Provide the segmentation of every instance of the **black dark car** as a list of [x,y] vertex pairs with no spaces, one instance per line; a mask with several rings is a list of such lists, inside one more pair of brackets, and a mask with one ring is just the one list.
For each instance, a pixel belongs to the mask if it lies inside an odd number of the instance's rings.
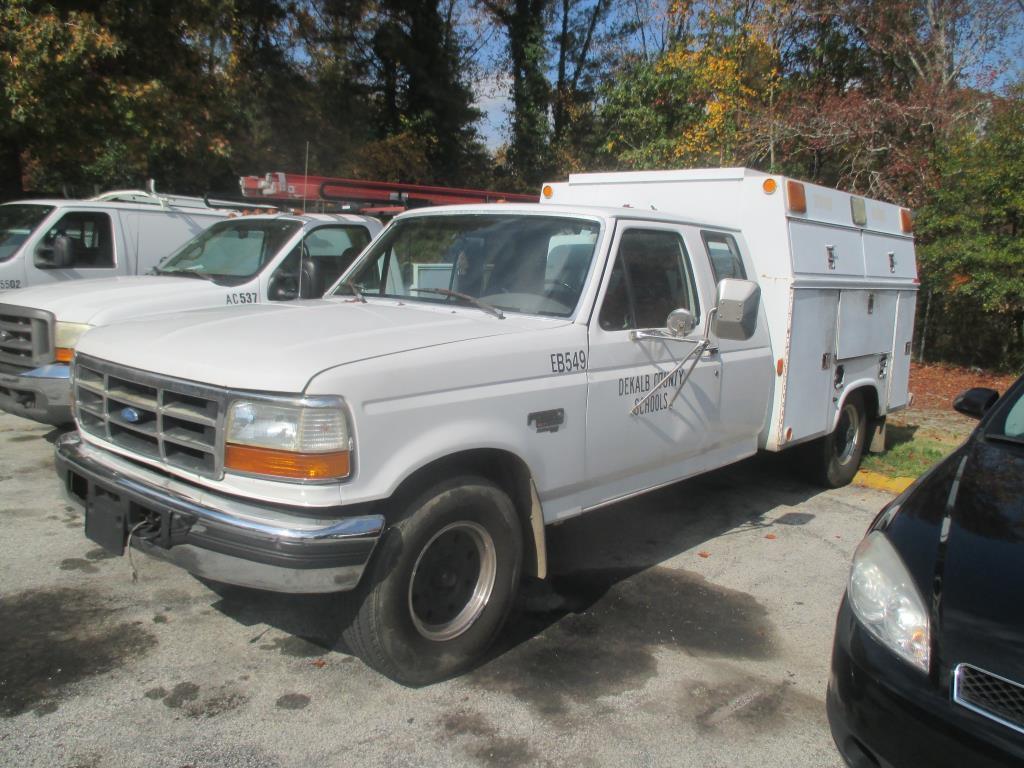
[[827,699],[828,715],[835,743],[849,766],[897,768],[1024,766],[1024,376],[1001,399],[992,389],[970,389],[955,400],[955,409],[982,420],[965,443],[882,510],[857,549],[837,621]]

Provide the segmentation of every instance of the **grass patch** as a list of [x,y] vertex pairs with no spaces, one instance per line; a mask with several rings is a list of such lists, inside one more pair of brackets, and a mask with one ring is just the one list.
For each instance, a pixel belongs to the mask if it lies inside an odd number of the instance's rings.
[[917,477],[934,464],[949,455],[956,446],[951,444],[920,437],[911,434],[908,440],[903,434],[904,439],[890,440],[891,444],[883,454],[866,454],[862,461],[862,468],[892,477]]

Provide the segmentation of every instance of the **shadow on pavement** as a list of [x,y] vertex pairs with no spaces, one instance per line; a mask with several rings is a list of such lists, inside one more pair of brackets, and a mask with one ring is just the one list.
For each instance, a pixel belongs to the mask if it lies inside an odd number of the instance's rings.
[[[695,573],[658,565],[715,537],[774,524],[803,525],[813,518],[813,513],[785,511],[822,491],[794,478],[787,456],[760,455],[747,461],[594,511],[547,529],[549,579],[525,579],[508,623],[486,659],[469,677],[491,687],[515,687],[527,679],[544,690],[546,682],[582,696],[606,692],[567,684],[567,680],[584,681],[595,663],[602,669],[602,685],[631,684],[654,671],[653,649],[660,645],[674,645],[697,652],[748,658],[770,658],[773,654],[774,630],[764,608],[749,595],[711,584]],[[246,626],[267,624],[290,637],[267,642],[261,632],[250,641],[292,656],[316,657],[342,647],[341,633],[350,611],[346,595],[314,596],[282,595],[210,583],[206,584],[221,597],[212,607]],[[547,691],[543,699],[547,709],[565,701]]]

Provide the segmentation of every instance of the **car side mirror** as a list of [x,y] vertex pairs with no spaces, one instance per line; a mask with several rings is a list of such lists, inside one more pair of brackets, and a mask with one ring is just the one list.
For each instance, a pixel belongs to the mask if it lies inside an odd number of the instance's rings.
[[680,308],[672,311],[668,316],[666,322],[666,326],[671,334],[678,337],[683,337],[687,335],[696,327],[697,321],[690,309]]
[[50,244],[40,244],[36,249],[33,262],[37,269],[58,269],[71,267],[74,262],[74,241],[66,235],[56,235]]
[[278,274],[271,279],[267,290],[268,299],[272,301],[290,301],[298,298],[298,289],[296,279],[290,276]]
[[718,283],[715,319],[714,320],[714,334],[721,339],[742,341],[750,339],[756,330],[760,299],[760,287],[756,282],[731,278],[725,278]]
[[956,396],[953,401],[953,407],[957,412],[976,419],[981,419],[995,403],[999,397],[999,393],[993,389],[981,387],[969,389]]

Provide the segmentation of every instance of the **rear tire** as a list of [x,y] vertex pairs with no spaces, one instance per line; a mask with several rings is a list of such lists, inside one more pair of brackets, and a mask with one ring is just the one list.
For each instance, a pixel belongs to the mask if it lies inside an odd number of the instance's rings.
[[460,673],[479,660],[498,635],[512,606],[519,581],[522,559],[522,532],[515,508],[505,491],[482,477],[466,475],[439,483],[416,497],[408,506],[403,517],[386,530],[354,595],[357,602],[351,623],[342,635],[348,646],[370,666],[395,681],[410,686],[428,685]]
[[849,484],[857,473],[867,440],[867,422],[863,396],[858,392],[852,392],[847,397],[842,406],[836,428],[829,435],[809,443],[805,449],[805,466],[811,481],[828,488],[836,488]]

